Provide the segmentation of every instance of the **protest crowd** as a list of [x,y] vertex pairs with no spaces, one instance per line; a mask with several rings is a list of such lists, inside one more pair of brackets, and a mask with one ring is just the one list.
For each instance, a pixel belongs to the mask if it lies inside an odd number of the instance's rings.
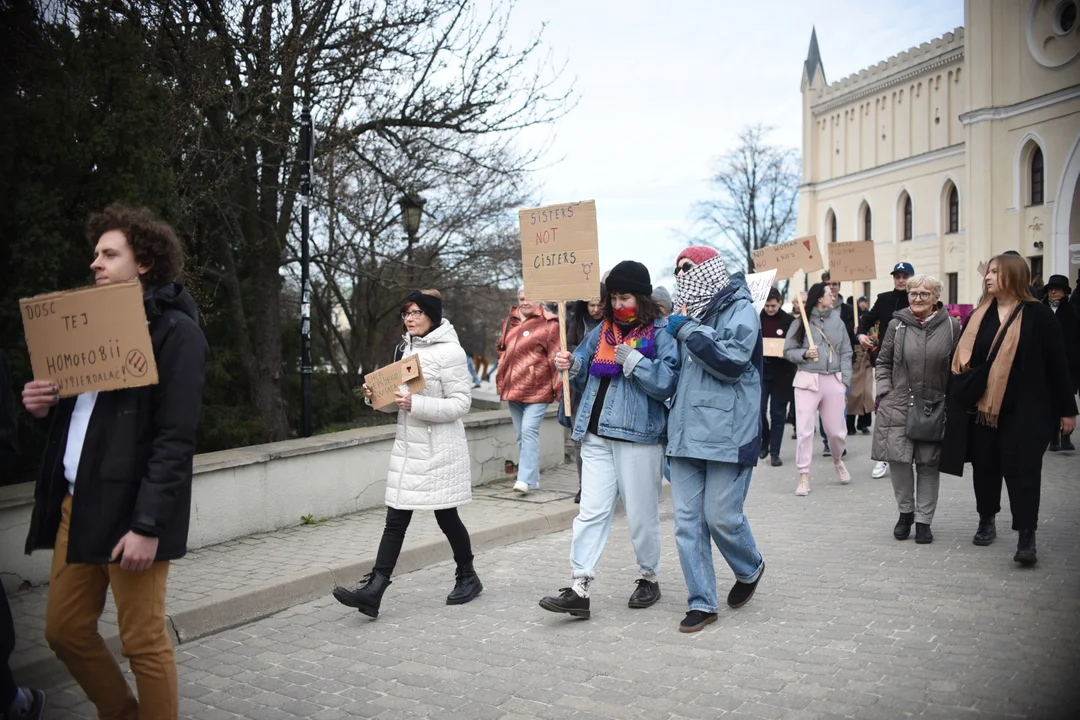
[[[417,392],[402,384],[387,404],[373,401],[375,389],[365,384],[364,400],[397,420],[386,485],[386,520],[373,567],[353,585],[333,588],[337,602],[376,619],[384,602],[404,602],[390,586],[413,514],[432,511],[453,552],[456,570],[446,604],[468,604],[484,590],[459,507],[471,501],[470,461],[463,420],[470,410],[479,365],[508,405],[519,449],[514,491],[525,496],[541,489],[540,423],[556,401],[577,465],[579,486],[566,585],[538,600],[543,610],[586,619],[618,501],[623,505],[639,576],[628,595],[628,608],[647,609],[661,599],[661,496],[669,481],[686,610],[678,631],[692,634],[717,621],[722,590],[731,609],[750,603],[764,576],[765,564],[744,509],[755,466],[764,460],[778,468],[789,409],[797,432],[793,496],[804,497],[822,483],[854,483],[844,459],[849,434],[872,434],[873,478],[889,475],[898,512],[893,537],[929,545],[941,474],[962,475],[970,462],[974,479],[970,516],[976,546],[995,542],[1003,482],[1009,494],[1018,565],[1035,565],[1043,453],[1072,450],[1080,372],[1080,291],[1056,274],[1034,295],[1028,264],[1016,254],[997,255],[986,263],[983,298],[962,322],[941,305],[942,282],[901,261],[890,270],[895,288],[875,298],[843,298],[828,273],[793,300],[790,314],[777,287],[756,298],[743,271],[736,271],[712,248],[691,245],[678,254],[673,271],[677,292],[672,299],[640,262],[624,259],[604,274],[598,296],[554,307],[522,288],[499,330],[495,365],[465,352],[437,289],[416,289],[401,300],[402,337],[393,361],[419,360],[426,386]],[[54,380],[27,380],[20,400],[27,411],[50,427],[25,551],[54,550],[44,637],[103,718],[177,718],[177,667],[163,621],[169,564],[186,553],[195,440],[208,354],[195,302],[181,284],[180,243],[174,230],[145,211],[114,205],[89,218],[95,284],[140,283],[159,380],[147,386],[62,397]],[[5,718],[40,718],[45,694],[17,686],[6,664],[0,671],[0,710]],[[139,692],[137,699],[97,627],[109,587],[116,601],[121,639]],[[4,599],[2,650],[10,655],[14,632]],[[813,464],[818,433],[824,441],[827,471]],[[731,573],[725,581],[715,575],[714,544]],[[9,398],[0,408],[8,416],[15,411]],[[680,585],[669,570],[664,585]]]

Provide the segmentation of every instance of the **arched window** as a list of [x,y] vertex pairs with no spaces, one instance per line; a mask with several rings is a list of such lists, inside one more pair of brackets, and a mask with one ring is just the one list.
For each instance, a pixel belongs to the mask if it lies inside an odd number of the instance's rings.
[[911,240],[913,236],[913,219],[912,202],[910,196],[905,194],[903,202],[903,215],[902,240]]
[[862,235],[861,240],[868,241],[873,241],[872,226],[872,213],[868,204],[864,202],[861,207],[860,211],[862,222]]
[[836,215],[830,209],[829,216],[829,234],[830,242],[837,243],[837,222]]
[[1031,190],[1030,205],[1042,205],[1044,202],[1044,169],[1043,154],[1041,148],[1036,146],[1032,154],[1030,168],[1030,186]]
[[947,203],[947,233],[959,233],[959,201],[958,190],[954,184],[949,188]]

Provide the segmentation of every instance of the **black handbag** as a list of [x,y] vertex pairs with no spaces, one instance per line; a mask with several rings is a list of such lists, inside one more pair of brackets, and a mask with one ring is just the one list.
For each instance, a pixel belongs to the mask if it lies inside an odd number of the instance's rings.
[[[933,400],[917,397],[909,386],[908,391],[908,411],[906,421],[905,434],[910,440],[929,442],[940,442],[944,439],[946,420],[946,404],[944,395]],[[903,328],[904,334],[901,339],[898,357],[902,363],[904,345],[906,344],[906,328],[902,322],[897,331]],[[955,342],[953,320],[949,318],[948,323]],[[947,358],[947,362],[951,361],[951,353]]]
[[1006,333],[1011,325],[1023,308],[1023,303],[1018,303],[1015,309],[999,332],[997,337],[985,362],[977,367],[952,376],[949,387],[949,393],[956,406],[966,412],[974,413],[979,400],[986,391],[990,368],[995,360]]

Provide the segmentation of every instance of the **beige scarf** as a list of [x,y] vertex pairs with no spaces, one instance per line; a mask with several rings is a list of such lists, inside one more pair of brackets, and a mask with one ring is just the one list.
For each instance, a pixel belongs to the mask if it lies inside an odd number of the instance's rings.
[[[1018,346],[1023,314],[1022,309],[1009,327],[989,371],[986,389],[977,404],[977,422],[995,428],[998,424],[999,415],[1009,376]],[[952,374],[957,375],[969,370],[971,357],[977,334],[984,318],[993,303],[992,298],[983,303],[974,311],[962,336],[952,360]],[[998,330],[994,338],[995,344],[1004,324]]]

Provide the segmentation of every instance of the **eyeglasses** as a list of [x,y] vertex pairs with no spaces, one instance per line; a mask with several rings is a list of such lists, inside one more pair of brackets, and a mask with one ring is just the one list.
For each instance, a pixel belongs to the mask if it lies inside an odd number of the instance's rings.
[[425,314],[421,311],[406,311],[401,313],[401,319],[406,320],[411,318],[414,319],[418,319]]
[[933,293],[924,291],[909,291],[908,295],[910,299],[922,300],[931,298]]
[[675,275],[677,276],[683,273],[689,272],[694,265],[693,262],[688,260],[678,265],[675,270]]

